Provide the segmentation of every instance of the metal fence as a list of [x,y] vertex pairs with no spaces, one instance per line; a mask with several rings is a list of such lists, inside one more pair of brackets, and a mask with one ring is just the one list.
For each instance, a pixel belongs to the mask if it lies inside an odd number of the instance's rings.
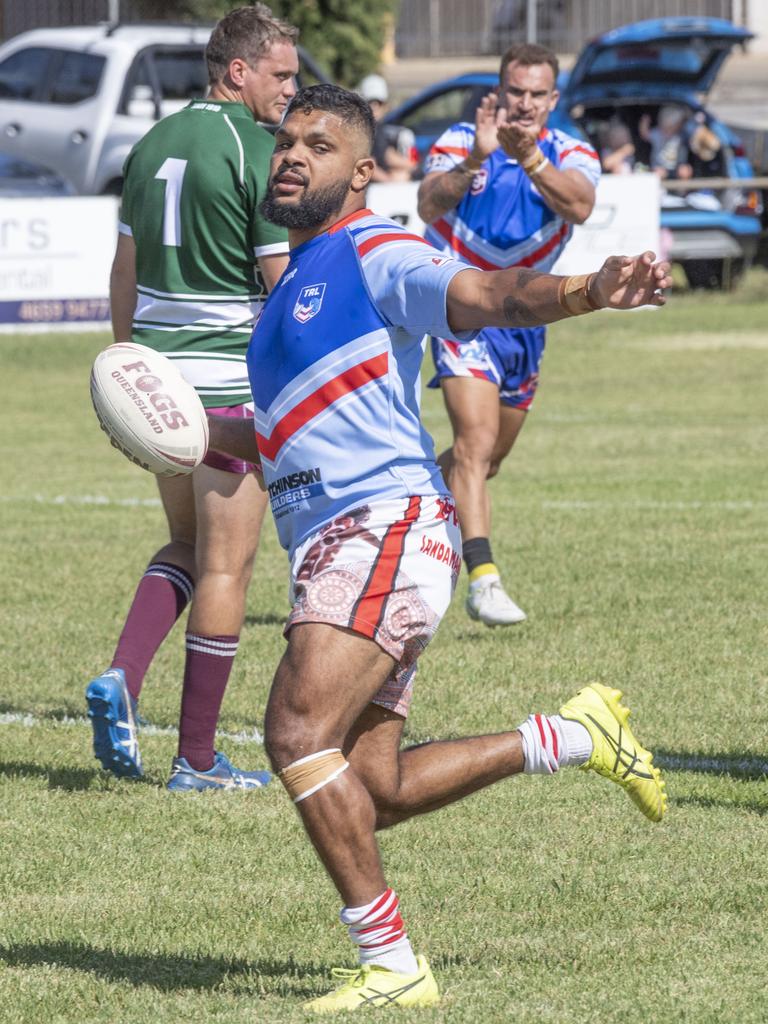
[[[747,0],[401,0],[396,31],[396,52],[398,57],[429,57],[498,54],[512,43],[528,38],[549,46],[560,53],[577,53],[588,38],[614,27],[647,18],[680,15],[715,16],[743,22]],[[95,23],[115,18],[119,9],[120,21],[162,20],[168,16],[168,5],[161,0],[0,0],[0,39],[6,39],[32,28]],[[233,0],[232,7],[247,0]]]
[[644,19],[679,15],[720,17],[740,21],[744,14],[744,0],[401,0],[396,33],[396,52],[398,57],[429,57],[498,54],[514,42],[526,40],[539,42],[561,53],[578,53],[588,39],[609,29]]
[[[118,9],[120,20],[124,22],[164,20],[167,16],[165,3],[159,0],[106,0],[0,0],[0,39],[6,39],[33,28],[92,24],[117,18]],[[233,7],[238,4],[233,0]]]

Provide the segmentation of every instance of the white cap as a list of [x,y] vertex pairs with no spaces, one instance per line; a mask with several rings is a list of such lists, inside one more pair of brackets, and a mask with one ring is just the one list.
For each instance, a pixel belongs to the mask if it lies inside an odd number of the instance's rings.
[[359,84],[357,90],[360,95],[369,102],[374,101],[378,101],[382,103],[387,103],[389,96],[388,87],[386,81],[381,75],[375,74],[370,74],[363,79]]

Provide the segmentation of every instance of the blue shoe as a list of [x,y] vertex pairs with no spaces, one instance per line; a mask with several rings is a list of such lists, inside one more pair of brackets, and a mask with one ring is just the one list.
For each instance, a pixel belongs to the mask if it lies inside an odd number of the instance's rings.
[[111,668],[90,682],[86,692],[88,715],[92,724],[94,754],[104,768],[119,777],[138,778],[143,774],[137,736],[136,713],[136,702],[127,691],[124,670]]
[[268,784],[272,777],[270,772],[265,770],[249,772],[237,770],[223,753],[216,752],[213,767],[205,772],[195,771],[185,758],[179,757],[172,761],[172,773],[166,787],[168,790],[182,792],[186,791],[219,790],[253,790],[262,788]]

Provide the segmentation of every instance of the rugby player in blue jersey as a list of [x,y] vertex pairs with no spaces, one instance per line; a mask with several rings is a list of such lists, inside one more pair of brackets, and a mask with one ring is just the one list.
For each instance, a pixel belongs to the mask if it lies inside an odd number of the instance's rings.
[[[448,129],[431,148],[419,192],[418,212],[427,225],[426,238],[438,248],[475,267],[486,270],[518,267],[549,272],[572,234],[573,225],[585,221],[593,209],[600,165],[597,153],[584,141],[547,128],[547,120],[557,101],[558,62],[554,53],[542,46],[524,43],[513,46],[502,56],[498,91],[483,98],[473,124],[459,123]],[[486,481],[495,476],[518,437],[535,394],[545,342],[545,327],[540,324],[505,324],[485,328],[471,344],[461,345],[451,338],[432,336],[432,351],[437,373],[429,386],[440,386],[453,429],[454,443],[438,459],[455,498],[463,536],[463,554],[469,575],[468,614],[489,626],[510,625],[524,620],[526,615],[504,590],[490,546],[491,498]]]
[[462,558],[454,503],[438,471],[431,439],[420,424],[418,378],[425,333],[466,340],[485,325],[536,325],[599,309],[663,304],[669,265],[653,265],[654,254],[611,258],[593,275],[566,278],[520,269],[486,273],[441,254],[399,225],[365,210],[364,197],[372,172],[373,118],[365,100],[336,86],[320,85],[298,91],[278,132],[267,197],[260,209],[269,220],[288,228],[291,258],[254,331],[248,358],[255,408],[255,431],[242,421],[211,418],[211,446],[261,463],[280,540],[289,553],[294,604],[286,626],[287,645],[272,686],[265,721],[265,748],[344,904],[341,917],[360,956],[357,968],[340,972],[340,986],[307,1004],[316,1013],[383,1005],[427,1005],[439,1001],[438,986],[424,956],[414,956],[394,890],[386,882],[375,831],[437,809],[518,772],[552,774],[565,765],[590,769],[620,785],[648,818],[658,822],[665,811],[664,785],[650,755],[631,734],[619,691],[591,683],[562,706],[558,715],[533,715],[509,732],[400,748],[419,655],[431,638],[450,601]]

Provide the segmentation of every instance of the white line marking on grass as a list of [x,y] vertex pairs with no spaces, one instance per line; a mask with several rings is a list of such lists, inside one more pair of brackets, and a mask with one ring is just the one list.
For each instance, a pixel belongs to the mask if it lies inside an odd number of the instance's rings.
[[681,335],[662,335],[640,341],[634,340],[621,341],[622,346],[650,351],[673,352],[694,351],[713,351],[747,349],[752,350],[764,350],[768,348],[768,339],[763,332],[742,331],[726,335],[713,332],[692,332]]
[[141,498],[133,497],[121,499],[111,498],[101,495],[65,495],[47,496],[39,494],[24,496],[0,496],[0,502],[5,503],[37,504],[49,506],[60,506],[64,505],[112,507],[161,507],[161,501],[158,497],[148,498]]
[[544,500],[541,508],[548,510],[577,511],[591,511],[614,510],[637,511],[649,510],[666,511],[710,510],[717,511],[763,511],[768,509],[768,501],[754,501],[750,500],[738,501],[661,501],[649,500],[627,501],[592,501],[570,500],[556,501]]
[[666,770],[688,771],[697,773],[714,774],[729,774],[737,776],[747,776],[753,778],[761,776],[768,776],[768,761],[757,757],[738,758],[734,757],[721,757],[701,755],[677,755],[670,753],[658,752],[654,759],[656,765]]
[[[16,725],[29,728],[35,728],[44,726],[81,727],[90,726],[89,719],[83,716],[39,717],[30,713],[18,712],[5,712],[0,714],[0,726]],[[256,727],[249,730],[243,730],[235,733],[224,731],[217,731],[217,737],[239,744],[263,744],[263,736]],[[146,723],[139,726],[140,734],[146,736],[164,735],[177,736],[179,730],[175,727],[162,727]]]
[[[734,501],[730,500],[714,501],[669,501],[647,500],[628,501],[544,500],[541,507],[546,510],[579,511],[624,510],[629,511],[656,510],[661,511],[678,510],[763,511],[768,509],[768,501]],[[84,506],[141,508],[154,508],[162,506],[159,498],[143,498],[133,497],[118,499],[100,495],[64,495],[48,496],[37,494],[28,496],[0,495],[0,504],[37,504],[49,506],[61,506],[65,505]]]
[[[754,778],[768,775],[768,760],[757,757],[740,758],[699,755],[677,755],[672,753],[658,752],[655,759],[657,766],[670,771],[687,771],[697,773],[742,775]],[[85,716],[40,717],[26,712],[0,712],[0,726],[20,726],[28,728],[36,728],[45,726],[86,728],[91,724]],[[250,744],[263,745],[263,737],[257,728],[237,732],[217,731],[217,737],[238,744]],[[163,727],[147,723],[140,726],[139,733],[145,736],[167,735],[178,736],[178,728],[169,726]],[[431,742],[427,739],[418,742]]]

